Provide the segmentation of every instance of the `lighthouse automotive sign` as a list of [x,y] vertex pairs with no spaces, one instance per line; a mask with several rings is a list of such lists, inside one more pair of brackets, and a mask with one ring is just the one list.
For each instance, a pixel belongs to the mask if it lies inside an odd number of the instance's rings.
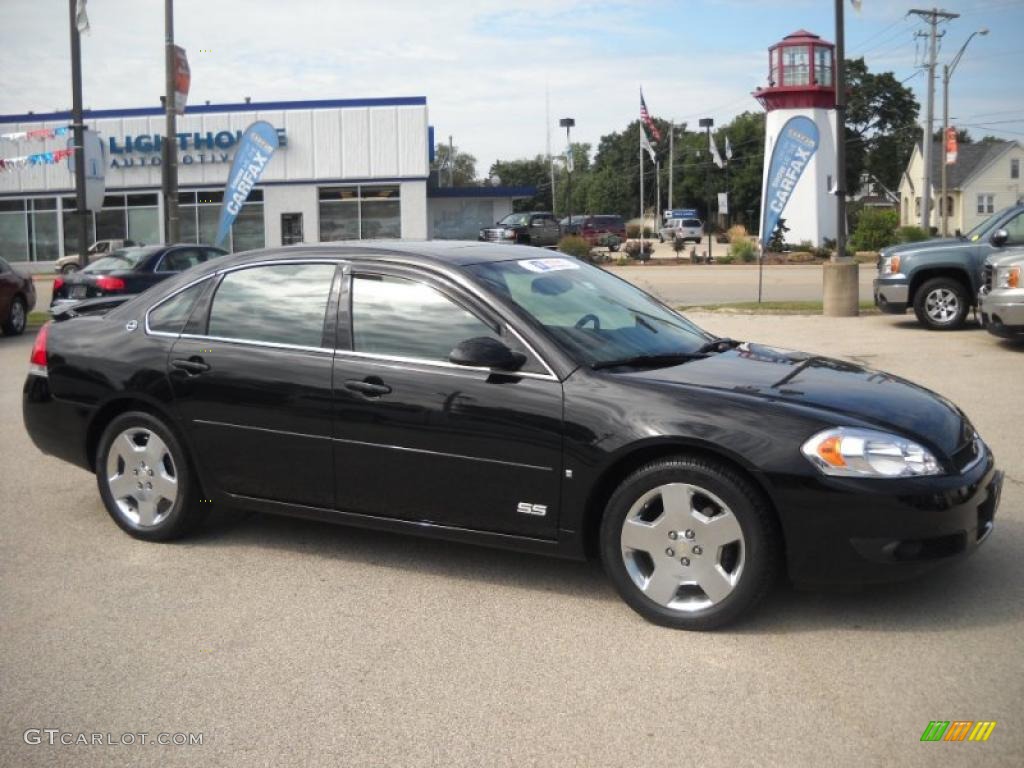
[[771,238],[796,185],[820,144],[818,126],[808,117],[794,116],[785,123],[773,149],[764,192],[763,220],[761,230],[762,243],[766,245]]

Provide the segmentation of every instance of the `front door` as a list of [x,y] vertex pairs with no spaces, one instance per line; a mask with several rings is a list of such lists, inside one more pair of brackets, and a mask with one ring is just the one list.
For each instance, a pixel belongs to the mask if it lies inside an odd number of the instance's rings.
[[[562,469],[562,385],[506,326],[445,280],[410,270],[390,270],[371,266],[355,268],[342,307],[351,307],[335,361],[335,471],[338,508],[345,511],[480,530],[549,538],[556,537]],[[469,369],[448,363],[449,353],[458,342],[478,336],[494,336],[529,355],[528,363],[516,374],[493,373],[485,369]]]
[[224,274],[210,301],[195,313],[207,313],[196,326],[194,317],[174,344],[167,363],[178,415],[186,422],[208,479],[227,494],[330,509],[335,505],[332,472],[332,373],[334,318],[327,310],[332,293],[341,289],[334,263],[292,263],[240,268]]
[[301,212],[296,213],[285,213],[281,214],[281,229],[282,245],[285,246],[303,243],[304,239],[303,230],[303,216]]

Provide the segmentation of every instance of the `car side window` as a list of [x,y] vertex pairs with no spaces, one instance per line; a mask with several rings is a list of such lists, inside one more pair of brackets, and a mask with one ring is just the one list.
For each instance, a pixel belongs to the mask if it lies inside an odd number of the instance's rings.
[[481,336],[500,337],[493,329],[473,314],[434,288],[424,283],[401,278],[368,274],[353,276],[351,298],[351,314],[354,351],[396,357],[405,357],[436,361],[447,361],[452,350],[460,341]]
[[205,261],[205,256],[199,248],[178,248],[164,254],[159,263],[156,270],[158,272],[180,272]]
[[1007,245],[1020,245],[1024,244],[1024,212],[1016,216],[1005,224],[1003,228],[1008,232]]
[[213,337],[312,347],[322,347],[326,311],[335,269],[334,264],[287,264],[247,268],[227,273],[223,278],[214,296],[209,316],[208,334]]
[[7,272],[11,269],[4,259],[0,259],[0,274],[3,274]]
[[208,284],[205,280],[184,290],[160,304],[148,314],[148,324],[149,330],[156,332],[179,334],[184,327],[198,299]]

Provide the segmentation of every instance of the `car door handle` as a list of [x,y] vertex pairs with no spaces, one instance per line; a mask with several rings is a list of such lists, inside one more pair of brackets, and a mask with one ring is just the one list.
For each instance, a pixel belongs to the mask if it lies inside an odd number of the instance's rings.
[[345,380],[345,387],[350,390],[360,393],[368,397],[379,397],[383,395],[391,393],[391,387],[384,384],[379,380],[375,381],[363,380]]
[[197,375],[209,371],[212,367],[203,361],[201,357],[195,356],[188,359],[172,359],[171,366],[185,372],[190,375]]

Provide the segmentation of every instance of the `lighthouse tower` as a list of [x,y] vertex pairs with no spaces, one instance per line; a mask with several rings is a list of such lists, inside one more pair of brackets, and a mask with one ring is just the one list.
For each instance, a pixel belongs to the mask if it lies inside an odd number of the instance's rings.
[[[798,30],[769,48],[769,86],[756,90],[753,94],[766,111],[765,149],[762,190],[765,184],[773,149],[783,127],[790,118],[800,115],[810,118],[818,127],[820,145],[796,186],[782,215],[789,230],[785,235],[787,242],[796,243],[807,241],[820,246],[826,238],[836,238],[837,218],[835,199],[831,191],[835,185],[835,120],[834,45],[805,30]],[[762,233],[765,243],[772,233]],[[760,222],[764,220],[763,199]]]

